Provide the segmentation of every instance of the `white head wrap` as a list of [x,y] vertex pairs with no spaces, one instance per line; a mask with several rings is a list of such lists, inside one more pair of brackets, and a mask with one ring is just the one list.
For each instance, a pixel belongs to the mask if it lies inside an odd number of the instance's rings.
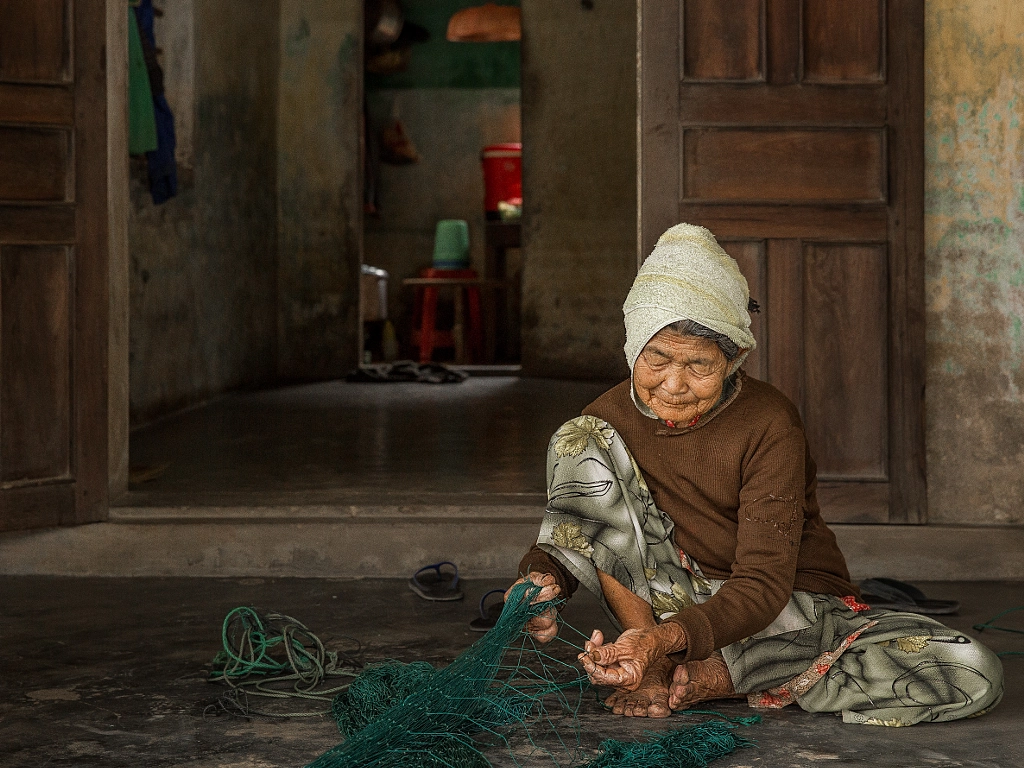
[[[658,331],[679,320],[692,320],[729,338],[743,351],[732,362],[730,375],[738,369],[747,355],[756,345],[750,326],[748,285],[735,260],[725,252],[707,228],[679,223],[665,232],[641,267],[623,306],[626,333],[625,354],[631,373],[643,348]],[[634,390],[634,400],[644,413],[648,412],[637,401]]]

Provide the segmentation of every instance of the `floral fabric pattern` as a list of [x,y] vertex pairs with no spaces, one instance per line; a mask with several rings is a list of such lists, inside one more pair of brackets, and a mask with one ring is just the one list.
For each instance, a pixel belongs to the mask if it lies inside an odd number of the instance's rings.
[[592,440],[599,449],[608,450],[615,433],[613,429],[607,423],[592,416],[587,415],[578,417],[566,423],[556,432],[553,444],[553,450],[559,458],[580,456]]

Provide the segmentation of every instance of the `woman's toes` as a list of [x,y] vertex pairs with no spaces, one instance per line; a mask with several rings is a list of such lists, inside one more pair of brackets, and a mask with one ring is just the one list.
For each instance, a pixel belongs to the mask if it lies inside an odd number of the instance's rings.
[[624,708],[625,695],[619,691],[615,691],[605,699],[604,704],[616,714],[623,714]]
[[671,710],[668,703],[669,699],[668,694],[652,695],[649,706],[646,709],[646,716],[650,718],[664,718],[671,716]]
[[686,664],[679,664],[674,669],[671,682],[674,685],[680,685],[684,686],[690,684],[689,676]]
[[693,686],[691,682],[685,665],[680,665],[675,668],[669,684],[669,696],[667,705],[670,710],[680,709],[693,696]]

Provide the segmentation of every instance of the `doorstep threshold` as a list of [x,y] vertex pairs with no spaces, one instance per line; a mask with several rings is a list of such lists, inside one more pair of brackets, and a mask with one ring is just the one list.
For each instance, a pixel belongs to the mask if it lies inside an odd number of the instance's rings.
[[336,522],[348,521],[455,520],[465,523],[497,521],[539,520],[545,509],[546,497],[543,493],[495,494],[467,493],[430,493],[410,494],[352,493],[294,492],[270,494],[239,493],[197,494],[163,494],[151,496],[130,493],[119,499],[118,504],[110,507],[108,520],[112,523],[145,523],[233,521]]

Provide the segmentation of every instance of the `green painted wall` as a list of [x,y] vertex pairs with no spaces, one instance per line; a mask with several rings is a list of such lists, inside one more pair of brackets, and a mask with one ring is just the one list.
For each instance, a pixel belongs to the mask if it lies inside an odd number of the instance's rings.
[[[520,44],[516,42],[488,43],[459,43],[446,41],[447,22],[455,12],[467,7],[482,4],[473,0],[403,0],[402,5],[406,19],[427,29],[430,34],[429,41],[412,46],[410,65],[407,71],[389,75],[367,75],[367,89],[394,88],[511,88],[520,86]],[[501,0],[498,5],[519,5],[518,0]]]

